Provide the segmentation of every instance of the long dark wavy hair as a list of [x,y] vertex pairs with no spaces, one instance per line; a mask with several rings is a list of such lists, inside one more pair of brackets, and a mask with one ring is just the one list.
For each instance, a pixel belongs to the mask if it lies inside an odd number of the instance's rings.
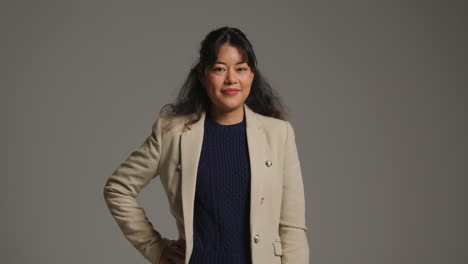
[[165,117],[169,117],[195,114],[195,119],[190,120],[187,124],[193,124],[199,120],[203,111],[208,111],[211,103],[205,89],[200,80],[200,74],[204,74],[205,70],[213,66],[216,59],[220,47],[226,43],[237,48],[242,52],[244,61],[249,65],[254,74],[250,92],[245,102],[253,111],[259,114],[283,120],[288,120],[288,115],[280,97],[258,70],[256,56],[252,46],[244,33],[237,28],[224,26],[208,33],[202,42],[199,52],[199,58],[195,65],[191,67],[189,74],[179,91],[175,102],[164,105],[160,110],[160,114]]

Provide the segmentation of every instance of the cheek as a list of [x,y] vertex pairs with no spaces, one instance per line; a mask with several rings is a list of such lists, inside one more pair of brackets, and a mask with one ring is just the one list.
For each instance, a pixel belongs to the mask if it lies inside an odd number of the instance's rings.
[[245,90],[246,89],[250,89],[250,87],[253,81],[253,76],[247,76],[244,78],[242,78],[242,84]]
[[213,91],[213,92],[219,89],[219,88],[222,84],[223,80],[218,76],[214,76],[210,75],[207,79],[208,84],[207,84],[209,89]]

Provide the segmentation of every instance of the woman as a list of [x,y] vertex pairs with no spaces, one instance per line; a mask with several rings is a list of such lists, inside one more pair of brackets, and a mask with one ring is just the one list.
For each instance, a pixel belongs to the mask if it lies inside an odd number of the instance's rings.
[[[305,264],[309,262],[309,248],[306,235],[304,190],[294,131],[286,115],[279,98],[258,71],[254,50],[245,35],[237,28],[223,27],[209,33],[201,44],[199,62],[193,67],[174,104],[165,105],[152,127],[151,133],[139,148],[133,152],[114,172],[105,184],[104,195],[107,206],[125,236],[140,253],[151,263],[158,264],[174,263],[179,264],[279,263],[288,264]],[[155,229],[136,200],[137,194],[158,175],[168,198],[171,213],[175,218],[179,234],[177,241],[165,238]]]

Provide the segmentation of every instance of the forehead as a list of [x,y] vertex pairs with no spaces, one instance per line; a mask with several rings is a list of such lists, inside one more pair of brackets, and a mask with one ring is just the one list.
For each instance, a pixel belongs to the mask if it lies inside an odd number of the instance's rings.
[[227,63],[236,64],[240,62],[242,62],[246,63],[246,58],[245,53],[242,49],[230,45],[224,44],[224,45],[220,47],[218,51],[216,63],[222,62]]

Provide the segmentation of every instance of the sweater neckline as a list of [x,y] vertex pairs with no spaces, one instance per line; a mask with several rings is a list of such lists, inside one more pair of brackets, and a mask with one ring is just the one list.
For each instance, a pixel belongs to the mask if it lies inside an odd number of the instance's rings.
[[219,123],[213,119],[209,116],[206,116],[206,121],[212,125],[219,127],[227,128],[230,127],[236,127],[241,126],[245,124],[245,118],[240,122],[233,124],[227,124],[229,125]]

